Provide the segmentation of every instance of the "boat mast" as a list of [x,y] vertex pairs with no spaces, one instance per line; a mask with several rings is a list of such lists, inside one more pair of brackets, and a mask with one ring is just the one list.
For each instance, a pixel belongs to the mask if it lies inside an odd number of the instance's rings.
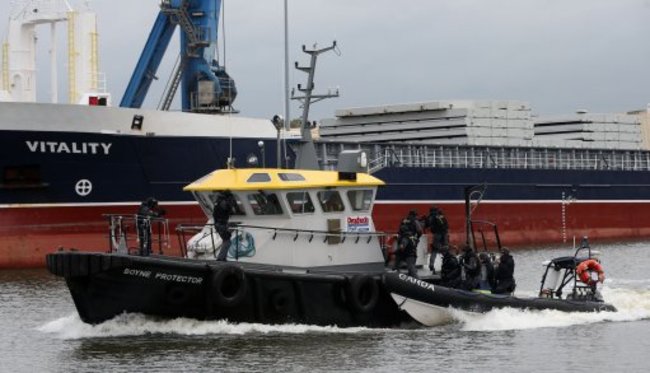
[[[290,129],[290,110],[289,87],[289,55],[288,46],[289,42],[288,37],[288,0],[284,0],[284,106],[284,132],[287,133]],[[280,159],[280,146],[278,143],[277,167],[281,167],[282,163]],[[286,146],[286,141],[283,141],[284,152],[285,156],[285,163],[287,151]],[[289,167],[286,163],[284,167]]]
[[295,68],[308,74],[307,86],[304,89],[299,83],[297,89],[304,94],[301,96],[295,96],[292,90],[292,99],[301,101],[303,111],[301,121],[301,138],[299,147],[297,153],[295,168],[300,169],[320,169],[317,156],[311,133],[311,124],[309,120],[309,110],[311,104],[325,99],[339,96],[338,88],[335,92],[329,92],[326,94],[315,95],[312,93],[314,88],[314,79],[317,57],[322,53],[335,49],[337,44],[334,40],[332,45],[325,48],[308,50],[303,44],[302,48],[303,52],[311,56],[309,67],[300,67],[296,61]]

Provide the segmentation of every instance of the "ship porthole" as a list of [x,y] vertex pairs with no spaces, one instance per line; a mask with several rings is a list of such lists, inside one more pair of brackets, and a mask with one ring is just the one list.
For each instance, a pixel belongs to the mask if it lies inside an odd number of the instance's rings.
[[243,270],[238,267],[229,265],[217,269],[217,271],[214,275],[212,281],[212,287],[214,296],[217,304],[226,307],[232,307],[238,305],[244,298],[246,294],[246,290],[247,286],[246,281],[246,276]]
[[90,194],[92,190],[93,187],[91,181],[87,179],[80,179],[75,185],[75,192],[80,196],[84,197]]
[[348,301],[350,306],[356,311],[365,313],[373,310],[378,302],[379,296],[379,287],[376,280],[370,276],[353,276],[350,280],[348,287]]

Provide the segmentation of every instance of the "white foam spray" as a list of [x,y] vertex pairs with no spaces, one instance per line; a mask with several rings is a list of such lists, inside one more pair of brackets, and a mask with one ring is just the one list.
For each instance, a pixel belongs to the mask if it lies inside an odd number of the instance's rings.
[[478,314],[455,310],[451,311],[454,319],[462,324],[462,330],[473,331],[489,331],[529,329],[553,327],[562,327],[595,323],[608,321],[613,322],[632,321],[650,319],[650,280],[607,279],[601,292],[605,300],[617,308],[617,312],[606,312],[590,313],[574,312],[570,313],[554,310],[525,310],[509,308],[495,310],[482,314]]
[[[139,314],[124,314],[98,325],[90,325],[83,322],[76,313],[49,322],[36,329],[61,339],[73,339],[129,336],[155,334],[200,335],[225,334],[232,335],[265,334],[344,333],[375,333],[379,330],[360,327],[346,328],[295,324],[273,325],[250,323],[230,323],[226,321],[202,321],[184,318],[169,320],[160,320]],[[462,331],[491,331],[562,327],[603,322],[618,322],[650,319],[650,280],[607,279],[601,291],[605,300],[617,308],[617,312],[582,313],[578,312],[570,313],[554,310],[524,310],[508,308],[495,310],[483,314],[479,314],[450,309],[454,321],[460,323]],[[516,292],[518,296],[535,296],[533,291]],[[389,329],[396,332],[400,329]]]
[[340,328],[333,326],[320,326],[293,324],[277,325],[271,325],[251,323],[230,323],[226,321],[205,321],[183,318],[168,320],[159,320],[140,314],[123,314],[103,323],[96,325],[85,324],[76,313],[54,320],[41,326],[36,330],[46,333],[51,334],[60,339],[79,339],[86,338],[132,336],[154,334],[201,335],[223,334],[234,335],[282,333],[283,334],[325,333],[342,333],[347,334],[354,333],[373,332],[373,329],[357,327],[353,328]]

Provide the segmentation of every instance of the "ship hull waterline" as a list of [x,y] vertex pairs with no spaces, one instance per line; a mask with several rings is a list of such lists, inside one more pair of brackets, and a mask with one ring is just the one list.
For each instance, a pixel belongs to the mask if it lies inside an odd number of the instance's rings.
[[381,272],[320,272],[306,273],[286,272],[267,266],[236,263],[210,262],[158,256],[145,257],[96,253],[61,252],[48,255],[47,266],[50,272],[65,279],[81,319],[89,324],[98,324],[125,313],[139,313],[154,317],[167,318],[183,317],[204,320],[227,320],[231,322],[248,322],[272,324],[297,323],[320,325],[383,327],[395,326],[410,320],[406,314],[398,310],[390,295],[381,288]]

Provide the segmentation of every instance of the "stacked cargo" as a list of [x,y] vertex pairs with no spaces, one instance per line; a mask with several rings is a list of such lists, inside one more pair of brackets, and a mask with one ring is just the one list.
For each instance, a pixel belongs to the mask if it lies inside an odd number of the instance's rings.
[[431,102],[345,109],[336,111],[336,118],[323,120],[320,129],[321,140],[383,143],[438,144],[517,146],[530,146],[534,133],[534,127],[528,103],[519,101],[434,101]]
[[584,112],[579,112],[573,115],[536,118],[535,123],[535,137],[533,142],[535,146],[567,148],[621,149],[638,150],[643,148],[643,141],[639,116],[626,114],[592,114]]

